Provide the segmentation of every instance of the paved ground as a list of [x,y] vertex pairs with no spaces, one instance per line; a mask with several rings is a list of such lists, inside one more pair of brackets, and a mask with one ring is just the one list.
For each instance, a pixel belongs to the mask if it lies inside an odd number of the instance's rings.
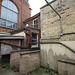
[[[48,73],[48,70],[44,68],[40,68],[26,75],[52,75],[50,74],[52,73]],[[54,74],[56,73],[52,74],[53,75],[57,75],[59,74]]]
[[32,72],[27,75],[50,75],[50,73],[46,73],[45,69],[41,68],[39,68],[39,69]]
[[[26,75],[51,75],[50,73],[46,73],[46,69],[40,68],[38,70],[36,70]],[[0,68],[0,75],[21,75],[18,72],[15,72],[10,69],[9,70],[5,71],[5,69]],[[54,74],[54,75],[57,75],[57,74]],[[53,74],[52,74],[53,75]]]
[[0,75],[19,75],[19,73],[18,72],[14,72],[11,70],[10,69],[6,71],[5,70],[0,68]]
[[[5,69],[0,68],[0,75],[21,75],[17,72],[13,72],[13,71],[9,69],[10,70],[5,71]],[[47,74],[44,70],[45,69],[40,68],[39,70],[36,70],[26,75],[49,75],[51,74]]]

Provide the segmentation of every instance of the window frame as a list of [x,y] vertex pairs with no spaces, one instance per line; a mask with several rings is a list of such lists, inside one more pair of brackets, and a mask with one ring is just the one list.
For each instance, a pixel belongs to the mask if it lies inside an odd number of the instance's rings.
[[[6,25],[5,26],[1,25],[1,20],[0,22],[0,26],[3,27],[16,30],[18,29],[18,9],[16,5],[11,1],[13,3],[17,10],[17,12],[1,4],[0,7],[1,5],[1,10],[2,12],[2,7],[6,9],[7,10],[6,15],[6,19],[5,19],[0,16],[0,19],[6,21]],[[16,22],[13,21],[13,17],[12,20],[12,21],[7,19],[8,11],[8,10],[12,12],[12,17],[14,12],[17,16],[16,15],[17,19],[16,17]],[[7,22],[11,22],[11,26],[13,27],[6,27],[10,25],[7,25]],[[14,28],[15,23],[16,25]],[[2,13],[1,12],[1,14],[2,14]]]
[[35,18],[33,21],[33,26],[34,28],[38,28],[39,27],[35,27],[34,22],[36,19],[38,22],[38,18]]

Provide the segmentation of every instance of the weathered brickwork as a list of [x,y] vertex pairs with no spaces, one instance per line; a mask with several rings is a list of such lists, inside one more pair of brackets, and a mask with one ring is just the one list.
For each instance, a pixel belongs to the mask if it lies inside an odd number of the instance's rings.
[[11,52],[10,63],[10,68],[12,68],[14,64],[16,67],[17,71],[21,72],[20,73],[20,75],[24,75],[40,67],[40,51],[39,50],[35,51],[31,51],[28,49],[29,50],[24,50],[16,51],[16,50]]
[[[51,2],[51,4],[55,10],[59,13],[62,18],[62,27],[63,35],[61,35],[61,30],[60,19],[56,14],[49,6],[45,5],[45,6],[41,8],[41,40],[42,38],[41,42],[42,40],[41,47],[41,65],[45,67],[47,67],[47,64],[49,64],[51,68],[55,70],[56,71],[58,71],[59,75],[68,75],[66,74],[70,75],[68,74],[72,75],[74,74],[73,67],[74,66],[75,68],[74,64],[71,69],[67,68],[72,66],[70,64],[69,66],[67,62],[64,67],[63,62],[62,64],[58,63],[58,59],[67,59],[65,60],[69,59],[71,63],[71,60],[74,60],[75,63],[75,47],[74,49],[75,43],[75,0],[55,0]],[[63,66],[60,66],[61,65]]]
[[20,75],[26,75],[26,74],[31,72],[39,68],[40,66],[40,53],[36,52],[36,53],[29,52],[31,53],[27,52],[29,53],[21,55],[20,60]]
[[[54,69],[55,71],[58,71],[58,59],[70,59],[75,61],[75,50],[74,47],[72,47],[72,45],[75,46],[75,42],[73,42],[71,41],[71,42],[67,42],[65,41],[65,42],[62,42],[62,44],[57,44],[57,43],[52,44],[50,43],[50,44],[41,44],[41,66],[48,67],[48,65],[47,64],[49,64],[51,68]],[[69,48],[71,48],[74,52],[72,52]],[[66,45],[67,47],[63,46],[62,44]],[[63,75],[63,74],[60,74],[60,75]],[[62,68],[61,66],[60,68]],[[68,46],[71,45],[71,46]],[[68,47],[70,47],[68,48]],[[73,69],[72,70],[73,70]]]
[[[70,33],[75,32],[75,1],[73,0],[56,0],[52,3],[51,4],[56,11],[61,15],[62,19],[62,26],[63,34],[68,33]],[[60,23],[60,19],[56,14],[50,7],[46,5],[47,6],[42,7],[41,10],[41,33],[42,31],[41,35],[42,39],[48,39],[52,37],[53,36],[55,37],[53,38],[59,37],[61,33]],[[67,39],[68,38],[63,37],[63,40],[65,38],[66,41]],[[75,40],[75,39],[74,39],[75,35],[74,36],[72,39],[73,39]],[[70,40],[72,38],[68,39]]]
[[[38,36],[37,40],[38,39],[37,43],[38,41],[38,45],[39,47],[40,37],[41,37],[40,34],[40,13],[37,14],[29,18],[24,21],[24,27],[26,27],[27,23],[30,27],[30,25],[34,25],[33,22],[35,19],[38,19],[38,27],[36,28],[32,27],[34,28],[26,28],[30,30],[30,42],[31,42],[30,46],[32,46],[32,34],[36,32],[38,33],[36,33]],[[27,33],[26,36],[27,38]],[[37,28],[38,28],[38,29],[37,30]],[[26,33],[26,32],[25,31],[25,33]]]
[[[59,71],[59,75],[74,75],[75,74],[75,65],[74,65],[75,64],[75,61],[72,60],[60,60],[58,61],[58,71]],[[65,63],[65,62],[67,62]],[[68,63],[66,64],[66,63]],[[62,67],[62,68],[61,67]]]
[[[10,0],[17,6],[18,10],[18,29],[24,28],[23,27],[23,20],[29,18],[31,14],[31,9],[30,11],[29,5],[27,0]],[[3,27],[0,26],[0,32],[10,32],[14,30],[14,29],[7,28]],[[1,15],[1,5],[0,7],[0,17]],[[2,1],[4,0],[0,0],[0,4],[2,4]]]
[[27,23],[30,27],[30,25],[33,25],[33,21],[34,19],[38,19],[38,28],[40,28],[40,13],[37,14],[27,19],[27,21],[25,21],[24,26],[25,27]]
[[[0,54],[3,55],[10,54],[12,50],[18,50],[20,48],[13,46],[14,45],[21,46],[21,40],[0,40],[0,41],[4,42],[9,44],[1,44],[3,43],[0,44],[1,46],[1,53]],[[10,44],[13,44],[11,45],[7,45]]]

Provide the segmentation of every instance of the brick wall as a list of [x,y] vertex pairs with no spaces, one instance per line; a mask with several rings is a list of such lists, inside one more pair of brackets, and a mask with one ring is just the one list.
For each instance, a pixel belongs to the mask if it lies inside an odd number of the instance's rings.
[[[23,27],[23,20],[29,18],[31,14],[31,9],[30,11],[29,5],[27,1],[28,0],[10,0],[17,6],[18,10],[18,29],[24,28]],[[4,27],[0,27],[0,32],[9,32],[13,30],[13,29],[6,28]],[[0,7],[0,17],[1,15],[1,5]],[[1,4],[3,0],[0,0],[0,4]]]
[[[67,63],[66,63],[67,68],[63,66],[63,65],[59,67],[58,61],[59,57],[61,59],[70,59],[75,60],[75,48],[74,50],[75,43],[74,45],[75,41],[75,20],[74,22],[75,18],[75,0],[55,0],[51,2],[51,4],[55,10],[59,13],[62,18],[62,25],[63,35],[61,36],[60,20],[60,19],[56,14],[50,7],[46,5],[41,8],[41,37],[42,41],[41,46],[41,65],[47,67],[47,65],[48,63],[53,70],[54,68],[54,70],[59,72],[59,75],[68,75],[64,73],[64,70],[65,72],[64,67],[67,71],[68,65]],[[59,69],[61,69],[63,74],[60,74]],[[73,71],[71,73],[75,74],[73,72]],[[73,70],[73,69],[74,68],[70,69]]]
[[[29,18],[29,20],[28,20],[24,23],[24,27],[27,25],[25,24],[33,25],[33,20],[37,18],[38,20],[38,28],[40,28],[40,13],[39,13],[35,15],[34,16]],[[36,17],[36,15],[37,15],[37,16]]]
[[[33,32],[31,31],[38,32],[38,35],[37,33],[38,37],[38,47],[40,42],[40,36],[41,38],[40,34],[40,30],[28,28],[26,28],[30,30],[30,41],[32,44],[32,34]],[[31,46],[33,45],[31,44],[30,44]]]
[[[55,37],[53,38],[59,37],[61,33],[60,24],[60,20],[58,16],[56,14],[49,6],[45,5],[45,6],[41,8],[41,32],[42,34],[41,35],[42,39],[48,39],[52,37],[53,36]],[[75,1],[73,0],[55,0],[55,1],[51,3],[51,4],[56,11],[61,15],[62,19],[62,24],[63,34],[67,33],[71,33],[75,32]],[[68,40],[72,39],[71,40],[73,39],[74,41],[74,37],[70,37],[70,39],[68,39]],[[68,37],[65,38],[65,37],[64,37],[61,39],[66,38],[65,39],[66,41]]]
[[15,45],[21,46],[21,40],[17,40],[13,39],[14,40],[0,40],[0,41],[4,42]]
[[[1,46],[1,55],[3,55],[10,54],[12,50],[17,50],[21,48],[19,48],[12,45],[14,45],[21,46],[21,40],[0,40],[1,41],[7,43],[9,44],[3,44],[3,43],[0,44]],[[10,44],[13,44],[11,45],[7,45]]]
[[[30,25],[28,26],[33,25],[33,21],[34,19],[38,19],[38,28],[40,28],[40,13],[37,14],[25,20],[24,25],[25,28],[26,24]],[[30,42],[32,43],[32,34],[33,32],[31,31],[35,31],[38,32],[38,44],[40,40],[41,35],[40,37],[40,30],[39,29],[31,28],[26,28],[30,30]],[[30,44],[31,47],[33,45],[31,44]],[[38,45],[39,47],[39,44]]]

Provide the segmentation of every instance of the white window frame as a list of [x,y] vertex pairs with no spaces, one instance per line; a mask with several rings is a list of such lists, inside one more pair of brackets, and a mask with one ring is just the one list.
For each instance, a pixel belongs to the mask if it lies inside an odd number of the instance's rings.
[[37,18],[33,20],[33,28],[34,26],[34,21],[39,19]]

